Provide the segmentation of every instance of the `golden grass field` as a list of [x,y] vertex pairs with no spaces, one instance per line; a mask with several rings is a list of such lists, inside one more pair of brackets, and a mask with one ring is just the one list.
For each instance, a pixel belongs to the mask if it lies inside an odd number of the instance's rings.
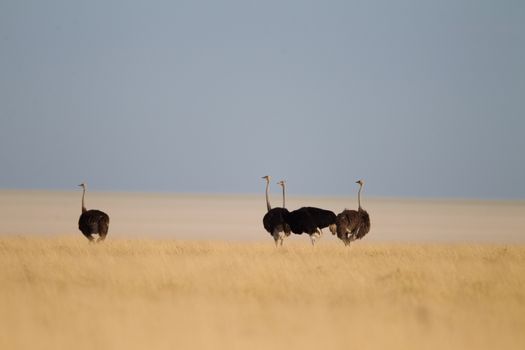
[[333,243],[313,248],[308,244],[294,243],[279,249],[268,243],[196,242],[169,240],[115,240],[96,245],[74,238],[43,238],[12,237],[0,239],[0,349],[162,349],[185,348],[212,349],[316,349],[321,348],[344,349],[524,349],[525,342],[525,246],[466,245],[356,244],[349,249]]
[[[80,193],[6,192],[0,194],[0,349],[320,349],[525,349],[525,254],[523,214],[524,203],[518,202],[490,202],[389,200],[369,199],[363,204],[371,214],[372,228],[368,237],[346,248],[327,232],[314,248],[306,237],[292,236],[278,250],[260,222],[264,211],[264,201],[261,197],[177,196],[87,193],[87,207],[105,210],[111,215],[109,237],[103,244],[89,244],[76,227],[80,209]],[[311,198],[307,203],[335,210],[353,200]],[[304,198],[290,198],[290,207],[296,207]]]

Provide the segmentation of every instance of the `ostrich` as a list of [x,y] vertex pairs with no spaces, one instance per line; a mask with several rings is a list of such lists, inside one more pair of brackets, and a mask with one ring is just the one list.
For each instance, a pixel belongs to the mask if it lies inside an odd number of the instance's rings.
[[358,199],[358,211],[346,209],[344,211],[337,215],[336,222],[336,227],[330,229],[332,233],[342,240],[346,247],[354,240],[363,238],[370,230],[370,221],[369,214],[362,208],[360,199],[361,195],[361,191],[364,184],[364,180],[359,180],[355,182],[359,184]]
[[93,234],[98,234],[99,236],[96,242],[100,242],[105,239],[108,232],[109,226],[109,216],[105,213],[101,211],[95,209],[87,210],[84,204],[84,199],[86,191],[86,184],[82,182],[79,186],[83,188],[82,203],[82,213],[79,219],[78,226],[79,224],[79,229],[86,238],[92,243],[94,239]]
[[335,229],[336,215],[331,211],[314,207],[303,207],[288,213],[285,219],[294,234],[298,234],[307,233],[310,237],[312,245],[315,245],[316,240],[322,236],[322,228],[329,227],[331,231]]
[[271,177],[268,175],[261,178],[266,179],[266,196],[267,212],[263,218],[263,225],[267,232],[271,234],[274,239],[276,247],[280,244],[282,246],[284,238],[290,235],[290,229],[289,225],[285,222],[285,217],[289,212],[284,206],[285,199],[284,196],[285,191],[284,186],[284,181],[282,182],[283,192],[283,208],[276,207],[272,209],[269,200],[269,186]]

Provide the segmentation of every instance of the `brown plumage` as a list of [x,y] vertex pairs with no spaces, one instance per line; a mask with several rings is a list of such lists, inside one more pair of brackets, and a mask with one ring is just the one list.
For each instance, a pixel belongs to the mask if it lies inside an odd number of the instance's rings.
[[99,236],[96,242],[101,242],[106,238],[109,228],[109,216],[105,213],[99,210],[93,209],[89,210],[85,209],[84,200],[86,190],[86,186],[83,182],[82,184],[78,185],[83,188],[82,203],[82,213],[79,219],[78,226],[79,224],[79,229],[86,238],[91,242],[94,240],[93,234],[98,234]]
[[370,230],[370,221],[369,214],[361,206],[360,196],[364,181],[360,180],[355,183],[360,185],[358,196],[358,211],[346,209],[336,216],[336,227],[331,230],[332,234],[337,235],[338,238],[342,240],[345,245],[349,245],[354,240],[363,238]]

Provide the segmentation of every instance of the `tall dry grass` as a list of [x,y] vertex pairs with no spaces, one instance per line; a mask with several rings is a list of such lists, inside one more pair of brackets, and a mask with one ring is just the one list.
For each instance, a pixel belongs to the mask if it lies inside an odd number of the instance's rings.
[[276,249],[272,243],[233,243],[154,240],[110,240],[100,245],[89,245],[81,238],[2,237],[0,243],[0,349],[169,349],[180,348],[217,349],[317,349],[321,348],[342,349],[521,349],[525,348],[525,246],[492,245],[395,245],[357,243],[348,250],[340,244],[325,244],[313,248],[305,241]]

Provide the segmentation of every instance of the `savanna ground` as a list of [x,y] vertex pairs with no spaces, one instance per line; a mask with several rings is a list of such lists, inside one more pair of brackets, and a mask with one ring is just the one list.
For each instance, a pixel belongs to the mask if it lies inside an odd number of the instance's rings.
[[[363,205],[371,214],[372,230],[364,239],[347,248],[327,232],[314,248],[306,237],[293,235],[286,240],[284,247],[276,249],[270,236],[262,227],[261,219],[266,209],[264,194],[239,196],[219,195],[191,195],[87,192],[86,207],[107,211],[111,217],[109,236],[105,244],[89,244],[77,229],[82,191],[0,191],[0,349],[244,349],[525,349],[525,202],[394,199],[363,198]],[[312,205],[340,212],[344,207],[356,208],[356,196],[330,198],[289,196],[288,208]],[[274,206],[281,202],[277,190],[270,199]]]
[[283,248],[276,249],[271,242],[184,241],[163,239],[109,239],[103,244],[89,244],[81,237],[51,237],[3,236],[0,241],[0,349],[7,349],[268,349],[521,349],[525,348],[525,246],[494,244],[403,244],[358,242],[348,249],[335,241],[312,247],[307,240],[286,242]]

